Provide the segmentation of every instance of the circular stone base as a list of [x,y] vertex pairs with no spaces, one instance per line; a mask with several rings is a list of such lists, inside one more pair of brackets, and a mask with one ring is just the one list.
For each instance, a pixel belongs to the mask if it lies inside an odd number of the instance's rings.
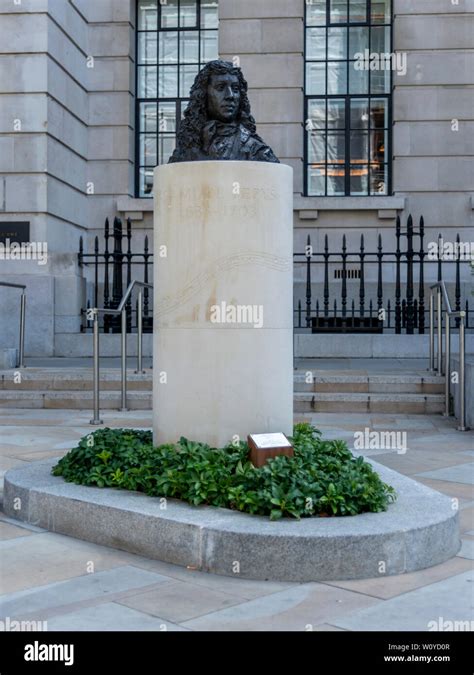
[[295,581],[342,580],[369,578],[410,572],[441,563],[456,554],[460,547],[458,515],[451,499],[370,460],[380,477],[395,488],[399,499],[385,512],[333,518],[309,518],[298,521],[287,519],[274,522],[265,517],[248,515],[225,509],[205,506],[194,507],[177,500],[155,498],[134,492],[78,486],[51,475],[51,468],[58,460],[49,460],[10,470],[5,477],[4,511],[9,516],[52,531],[159,560],[217,574],[251,579]]

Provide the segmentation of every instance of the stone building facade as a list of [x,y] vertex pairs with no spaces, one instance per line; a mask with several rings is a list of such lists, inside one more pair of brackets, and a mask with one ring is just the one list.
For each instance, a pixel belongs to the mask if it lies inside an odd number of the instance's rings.
[[[33,261],[0,260],[0,280],[27,284],[28,319],[35,329],[27,331],[27,355],[65,354],[65,340],[72,354],[88,292],[85,273],[76,262],[81,235],[90,251],[94,236],[102,232],[105,217],[131,218],[135,241],[152,232],[152,199],[137,196],[137,108],[136,104],[137,0],[0,0],[0,224],[21,221],[30,222],[30,240],[48,243],[48,262],[42,266]],[[393,52],[406,54],[406,73],[392,72],[390,138],[386,158],[391,175],[391,190],[371,196],[308,196],[305,184],[307,128],[305,105],[305,12],[312,3],[301,0],[218,0],[218,53],[225,60],[238,58],[249,84],[249,95],[259,132],[280,158],[294,169],[294,249],[301,251],[309,233],[314,247],[322,247],[324,234],[329,234],[331,245],[338,246],[344,233],[350,247],[357,247],[362,232],[371,248],[382,233],[385,245],[393,247],[396,215],[405,223],[408,213],[426,218],[426,241],[436,240],[439,232],[449,241],[459,232],[462,241],[474,241],[474,50],[474,0],[393,0],[392,15]],[[0,288],[2,312],[1,347],[11,347],[17,338],[17,295],[10,289]],[[462,284],[469,284],[470,265],[462,265]],[[296,274],[296,287],[304,279]]]

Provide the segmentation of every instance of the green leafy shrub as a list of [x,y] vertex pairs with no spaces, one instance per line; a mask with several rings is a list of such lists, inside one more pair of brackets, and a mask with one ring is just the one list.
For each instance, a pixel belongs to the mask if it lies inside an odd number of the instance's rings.
[[101,429],[81,439],[78,446],[62,458],[52,470],[53,475],[61,476],[67,481],[89,486],[110,487],[143,492],[150,496],[178,498],[194,505],[205,504],[232,509],[256,515],[269,515],[273,521],[282,517],[341,516],[386,510],[390,502],[396,498],[394,489],[381,481],[378,475],[362,457],[355,458],[342,440],[321,440],[321,432],[308,424],[296,424],[292,440],[295,451],[294,457],[280,456],[268,461],[262,468],[255,468],[248,459],[249,449],[245,442],[219,449],[181,438],[178,443],[153,447],[151,432],[126,429]]

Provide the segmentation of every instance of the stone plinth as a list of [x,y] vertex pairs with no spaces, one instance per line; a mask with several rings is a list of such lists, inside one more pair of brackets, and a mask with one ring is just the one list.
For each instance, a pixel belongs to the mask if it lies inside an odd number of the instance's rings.
[[175,442],[181,435],[220,447],[236,437],[245,440],[249,433],[280,432],[291,434],[293,409],[292,266],[292,169],[286,165],[257,162],[213,161],[180,163],[155,168],[154,303],[154,443]]

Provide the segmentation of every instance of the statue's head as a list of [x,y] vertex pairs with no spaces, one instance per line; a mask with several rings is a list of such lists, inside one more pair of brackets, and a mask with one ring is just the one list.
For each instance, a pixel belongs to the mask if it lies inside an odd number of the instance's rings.
[[190,100],[184,115],[186,119],[190,118],[197,121],[201,128],[207,121],[215,119],[224,122],[240,121],[253,132],[255,131],[255,123],[250,113],[250,105],[247,93],[248,86],[240,68],[235,66],[230,62],[219,60],[214,60],[205,65],[196,77],[190,92]]
[[215,120],[225,123],[237,122],[246,127],[251,134],[256,134],[256,125],[250,111],[250,105],[247,93],[248,86],[240,68],[235,66],[230,62],[215,60],[206,64],[197,75],[191,89],[189,103],[184,113],[184,117],[179,126],[177,137],[177,149],[170,161],[175,161],[183,150],[201,147],[203,129],[209,121]]

